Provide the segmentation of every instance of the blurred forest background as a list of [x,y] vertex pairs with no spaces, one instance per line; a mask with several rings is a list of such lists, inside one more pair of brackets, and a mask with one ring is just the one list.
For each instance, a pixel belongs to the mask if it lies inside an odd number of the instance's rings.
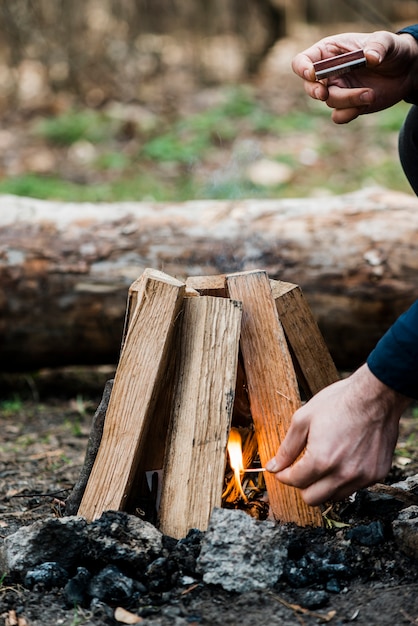
[[194,198],[282,197],[345,192],[373,183],[408,190],[396,156],[397,133],[408,106],[404,103],[380,114],[362,118],[347,127],[334,127],[325,106],[308,100],[290,67],[292,56],[324,35],[355,28],[360,31],[395,28],[418,21],[418,0],[164,0],[2,0],[0,7],[0,193],[79,201],[149,200],[183,200]]

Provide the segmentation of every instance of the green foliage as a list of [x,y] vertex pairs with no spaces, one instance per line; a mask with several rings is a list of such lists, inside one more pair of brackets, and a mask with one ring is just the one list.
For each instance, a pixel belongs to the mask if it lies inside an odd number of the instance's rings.
[[210,144],[204,134],[200,135],[182,136],[181,132],[170,132],[164,135],[159,136],[149,141],[143,148],[142,154],[146,157],[159,162],[176,162],[190,165],[205,153]]
[[35,133],[52,143],[57,145],[68,146],[82,139],[95,143],[99,143],[105,141],[111,136],[114,124],[104,115],[93,110],[86,109],[81,111],[75,110],[71,110],[55,117],[45,119],[38,123],[35,129]]
[[24,175],[11,178],[0,181],[0,193],[21,196],[33,197],[41,199],[54,199],[66,201],[88,201],[95,202],[104,201],[110,198],[108,184],[103,184],[95,185],[90,187],[73,183],[53,176],[45,176],[33,174],[26,174]]
[[[372,116],[361,116],[351,124],[339,127],[331,122],[329,109],[322,103],[308,100],[282,114],[275,113],[250,87],[240,86],[216,91],[216,104],[194,114],[175,119],[160,119],[151,128],[133,124],[127,137],[122,122],[114,120],[95,110],[72,110],[54,118],[44,120],[36,126],[36,132],[55,146],[61,146],[61,157],[66,148],[80,140],[94,143],[94,153],[89,163],[75,161],[63,168],[66,178],[70,169],[71,180],[60,176],[26,173],[0,181],[0,193],[75,202],[152,201],[181,201],[200,198],[235,199],[246,197],[303,197],[315,191],[341,194],[369,185],[380,185],[408,192],[409,187],[399,163],[396,148],[396,137],[408,107],[403,103]],[[254,185],[248,179],[246,168],[259,156],[287,163],[293,172],[285,183],[270,186]],[[72,182],[80,178],[84,183]],[[229,154],[229,163],[224,157]]]
[[237,134],[240,121],[254,112],[256,104],[253,98],[247,90],[241,89],[235,89],[228,92],[225,102],[202,113],[197,114],[178,122],[168,132],[156,136],[151,139],[143,146],[142,155],[158,162],[177,162],[182,164],[191,165],[205,156],[211,146],[218,145],[231,141]]

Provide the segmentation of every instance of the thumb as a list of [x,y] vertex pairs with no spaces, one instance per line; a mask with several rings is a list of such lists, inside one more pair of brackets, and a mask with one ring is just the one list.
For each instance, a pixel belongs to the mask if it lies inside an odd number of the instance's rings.
[[394,43],[394,34],[384,31],[379,31],[372,34],[367,40],[364,46],[364,52],[366,57],[367,63],[370,67],[376,67],[383,61],[389,49],[393,49]]
[[304,449],[306,445],[308,430],[303,424],[298,425],[293,421],[285,438],[280,446],[276,455],[266,463],[266,468],[268,472],[276,473],[292,465]]

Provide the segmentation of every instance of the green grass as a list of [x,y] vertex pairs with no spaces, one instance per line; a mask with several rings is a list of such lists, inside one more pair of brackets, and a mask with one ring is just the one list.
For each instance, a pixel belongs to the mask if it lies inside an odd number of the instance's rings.
[[[338,127],[330,121],[330,111],[324,104],[307,99],[301,101],[301,106],[280,115],[268,107],[251,88],[244,86],[224,89],[216,105],[179,119],[161,119],[151,128],[136,128],[132,139],[124,138],[121,123],[98,111],[73,109],[61,115],[36,123],[33,132],[38,141],[42,140],[61,155],[78,141],[89,141],[94,147],[96,154],[90,163],[58,167],[53,175],[44,175],[28,172],[0,180],[0,193],[75,202],[152,201],[182,201],[201,198],[236,199],[247,197],[302,197],[319,188],[337,194],[352,191],[366,185],[375,184],[409,192],[409,187],[399,164],[396,152],[397,135],[408,108],[405,102],[372,116],[363,116],[351,124]],[[261,153],[266,140],[276,147],[268,152],[268,157],[289,164],[294,173],[289,182],[271,187],[254,186],[246,177],[246,166]],[[308,163],[300,156],[305,149],[317,155],[317,162]],[[370,159],[370,148],[375,149]],[[230,163],[225,165],[228,153]]]
[[53,144],[64,146],[69,146],[76,142],[84,139],[93,143],[98,143],[106,141],[111,137],[115,127],[115,123],[106,116],[93,110],[86,109],[84,110],[71,110],[61,115],[43,120],[36,125],[33,132]]

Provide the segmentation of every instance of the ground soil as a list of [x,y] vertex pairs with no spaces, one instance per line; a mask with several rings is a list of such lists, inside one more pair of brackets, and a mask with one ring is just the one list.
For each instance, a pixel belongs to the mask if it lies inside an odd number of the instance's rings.
[[[104,384],[113,368],[94,370],[69,370],[42,373],[38,378],[1,376],[1,384],[9,400],[2,402],[0,416],[0,545],[6,536],[22,526],[47,517],[62,515],[64,501],[76,479],[83,461],[92,415],[99,401]],[[201,583],[172,591],[161,604],[158,614],[146,618],[143,623],[158,626],[173,624],[199,624],[210,625],[239,624],[249,626],[256,624],[289,625],[326,623],[337,624],[353,623],[367,625],[389,626],[418,623],[418,563],[406,557],[392,543],[385,544],[386,555],[370,552],[370,559],[376,559],[369,573],[352,581],[339,593],[331,594],[328,603],[320,609],[308,610],[302,606],[306,589],[295,589],[282,582],[270,591],[234,594]],[[47,592],[36,588],[32,591],[6,578],[0,585],[0,624],[14,625],[15,611],[21,625],[41,626],[88,624],[117,624],[95,610],[66,607],[60,589]],[[392,472],[394,477],[417,473],[418,451],[415,444],[416,409],[406,412],[402,420],[399,442]],[[379,575],[380,560],[386,562]]]

